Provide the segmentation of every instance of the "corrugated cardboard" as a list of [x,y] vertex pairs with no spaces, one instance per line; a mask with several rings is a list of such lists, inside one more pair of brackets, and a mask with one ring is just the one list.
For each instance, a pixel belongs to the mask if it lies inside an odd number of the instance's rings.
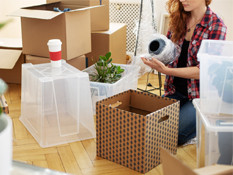
[[91,42],[92,47],[92,51],[86,55],[88,58],[88,66],[90,66],[98,61],[100,55],[105,55],[109,50],[112,54],[113,63],[126,64],[126,25],[121,23],[110,23],[110,28],[108,31],[100,32],[102,31],[96,32],[92,32],[91,36],[92,44]]
[[[78,0],[71,2],[74,3],[84,6],[89,6],[104,5],[100,8],[97,8],[91,9],[91,31],[104,31],[109,30],[109,0]],[[47,3],[57,2],[59,0],[47,0]],[[70,0],[61,0],[61,2],[67,2]]]
[[[82,70],[86,68],[86,57],[87,56],[83,55],[81,56],[80,56],[71,60],[67,60],[67,63],[75,67],[80,70]],[[30,55],[26,55],[25,57],[26,63],[38,64],[49,63],[50,63],[50,59],[49,58],[41,57],[34,56]]]
[[24,56],[22,53],[22,41],[21,39],[13,38],[0,38],[0,78],[2,78],[5,82],[10,83],[21,83],[21,66],[24,62]]
[[143,173],[147,172],[156,166],[160,163],[160,153],[159,148],[161,145],[175,154],[177,150],[178,131],[179,109],[179,103],[175,100],[144,92],[140,92],[133,90],[129,90],[124,92],[97,102],[96,107],[96,136],[97,155],[104,158]]
[[24,62],[24,55],[22,54],[22,50],[4,49],[0,49],[0,78],[2,78],[5,82],[10,83],[21,83],[21,66]]
[[[62,42],[62,58],[68,60],[72,59],[76,57],[87,53],[91,51],[91,40],[90,17],[90,9],[95,7],[82,7],[82,8],[78,5],[72,5],[72,3],[68,3],[56,2],[58,3],[45,4],[36,6],[21,8],[10,15],[17,16],[21,17],[22,37],[23,41],[23,53],[25,54],[38,56],[45,57],[49,57],[47,42],[51,39],[60,39]],[[58,7],[61,9],[67,8],[71,8],[73,10],[66,13],[53,11],[53,7]]]
[[232,175],[233,173],[233,166],[221,165],[216,165],[208,166],[206,167],[193,170],[191,169],[173,156],[167,151],[165,149],[161,148],[161,157],[163,169],[163,174],[166,175],[170,175],[175,173],[177,175]]

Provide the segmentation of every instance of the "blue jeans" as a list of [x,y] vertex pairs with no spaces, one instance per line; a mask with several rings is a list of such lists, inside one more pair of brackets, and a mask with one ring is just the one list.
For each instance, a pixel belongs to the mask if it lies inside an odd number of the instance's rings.
[[180,101],[180,107],[179,124],[178,141],[178,145],[181,145],[185,143],[196,136],[196,111],[192,103],[192,100],[188,99],[188,97],[181,94],[182,93],[176,92],[174,94],[166,96],[166,97],[178,100]]

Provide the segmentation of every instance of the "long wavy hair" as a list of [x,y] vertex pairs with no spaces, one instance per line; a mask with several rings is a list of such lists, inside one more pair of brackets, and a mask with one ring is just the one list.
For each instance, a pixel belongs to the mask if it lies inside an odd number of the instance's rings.
[[[171,41],[176,42],[185,34],[186,30],[186,23],[188,18],[190,17],[191,13],[189,12],[184,11],[184,9],[182,3],[181,4],[180,0],[168,0],[166,4],[167,5],[167,9],[170,15],[169,18],[170,18],[169,23],[169,29],[172,33]],[[213,0],[205,0],[207,7],[211,2]]]

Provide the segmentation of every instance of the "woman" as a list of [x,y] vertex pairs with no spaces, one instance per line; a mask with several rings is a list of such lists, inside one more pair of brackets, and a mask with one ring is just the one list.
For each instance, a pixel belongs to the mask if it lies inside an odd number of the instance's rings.
[[199,67],[199,63],[197,60],[197,55],[202,39],[209,39],[224,40],[226,36],[226,27],[223,22],[208,6],[211,2],[211,0],[168,0],[167,5],[170,16],[169,29],[167,36],[182,49],[176,49],[179,53],[176,59],[173,63],[166,65],[154,58],[150,60],[145,58],[141,58],[144,63],[159,72],[166,74],[166,78],[164,86],[166,97],[172,98],[180,100],[180,110],[178,144],[180,146],[196,136],[196,112],[192,103],[192,99],[199,98],[199,76],[200,72]]

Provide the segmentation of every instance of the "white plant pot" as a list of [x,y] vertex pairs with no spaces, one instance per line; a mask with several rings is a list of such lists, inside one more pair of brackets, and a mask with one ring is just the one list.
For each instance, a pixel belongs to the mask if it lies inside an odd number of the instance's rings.
[[12,166],[12,122],[10,117],[5,114],[1,114],[0,119],[0,175],[10,175],[10,173]]

